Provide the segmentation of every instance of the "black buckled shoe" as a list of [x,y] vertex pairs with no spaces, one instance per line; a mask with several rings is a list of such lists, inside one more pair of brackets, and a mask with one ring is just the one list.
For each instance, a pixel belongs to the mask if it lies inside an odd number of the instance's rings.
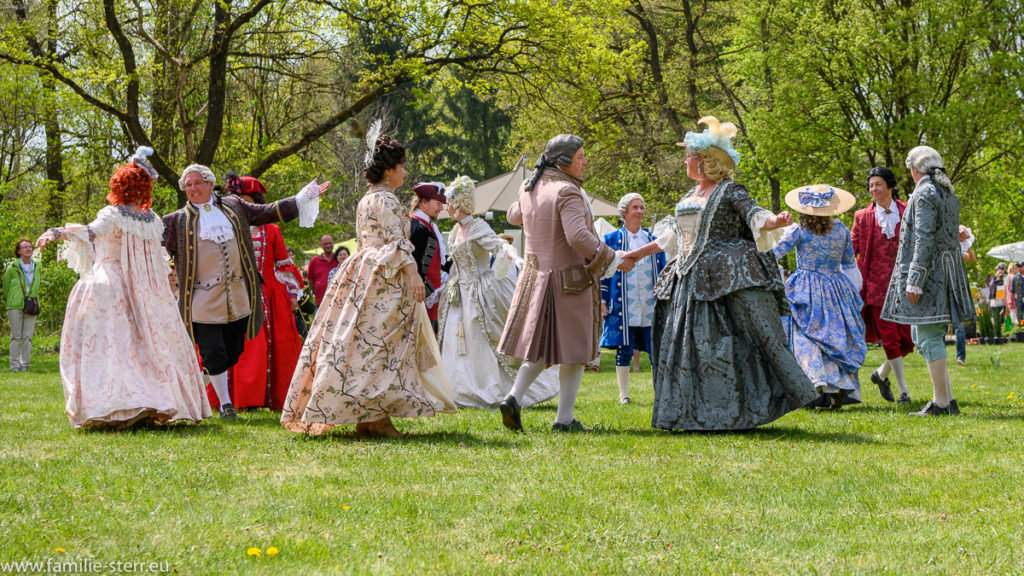
[[563,424],[555,422],[552,426],[552,431],[569,432],[588,432],[593,430],[593,428],[584,426],[581,422],[574,418],[569,424]]
[[889,402],[893,402],[895,398],[892,392],[890,382],[888,378],[882,379],[877,373],[877,371],[873,371],[871,375],[871,381],[878,386],[879,392],[883,399]]
[[499,404],[499,410],[502,416],[502,422],[505,427],[513,431],[523,431],[521,416],[521,407],[517,400],[513,396],[509,396]]
[[953,399],[950,403],[948,407],[948,413],[951,415],[959,415],[960,411],[957,400]]
[[236,411],[231,403],[227,403],[220,406],[220,414],[221,418],[225,420],[236,421],[239,419]]
[[897,404],[902,405],[909,405],[911,402],[911,398],[908,393],[902,392],[897,400]]
[[933,401],[929,401],[920,411],[910,413],[911,415],[920,417],[931,416],[940,416],[951,415],[950,406],[943,408],[938,407]]

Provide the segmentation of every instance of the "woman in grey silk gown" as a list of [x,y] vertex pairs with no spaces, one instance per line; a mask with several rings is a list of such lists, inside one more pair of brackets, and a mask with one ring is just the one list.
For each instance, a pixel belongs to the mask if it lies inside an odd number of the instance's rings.
[[636,260],[664,249],[672,257],[654,288],[658,297],[653,328],[655,359],[653,374],[655,397],[651,426],[659,429],[703,431],[745,430],[768,423],[814,399],[815,390],[790,351],[780,318],[790,313],[782,280],[770,250],[783,228],[793,222],[787,211],[774,215],[758,206],[743,187],[730,179],[740,157],[730,143],[736,127],[707,116],[699,121],[709,126],[703,133],[688,132],[682,144],[687,147],[687,175],[698,182],[675,207],[676,218],[670,232],[650,244],[625,255]]

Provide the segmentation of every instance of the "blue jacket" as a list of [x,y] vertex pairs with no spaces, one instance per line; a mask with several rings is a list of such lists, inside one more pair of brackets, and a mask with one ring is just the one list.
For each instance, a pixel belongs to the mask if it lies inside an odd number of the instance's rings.
[[[628,316],[627,302],[623,293],[623,283],[625,279],[625,273],[618,271],[611,278],[601,281],[601,287],[602,299],[608,310],[608,314],[605,318],[600,346],[607,348],[615,348],[629,344],[629,331],[625,329]],[[625,227],[604,236],[604,243],[614,250],[621,250],[625,242]],[[664,252],[655,255],[655,270],[652,284],[656,282],[658,276],[667,263]],[[651,235],[652,240],[655,238],[648,228],[642,228]]]

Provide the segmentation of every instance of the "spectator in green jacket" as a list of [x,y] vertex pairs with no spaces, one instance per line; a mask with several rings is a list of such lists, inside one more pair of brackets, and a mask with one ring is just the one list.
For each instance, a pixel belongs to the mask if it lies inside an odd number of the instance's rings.
[[34,248],[31,239],[23,238],[16,243],[15,250],[16,259],[6,268],[3,277],[3,289],[6,299],[6,310],[11,332],[10,353],[10,371],[28,371],[35,325],[36,315],[25,313],[25,297],[38,298],[41,275],[36,264],[32,259]]

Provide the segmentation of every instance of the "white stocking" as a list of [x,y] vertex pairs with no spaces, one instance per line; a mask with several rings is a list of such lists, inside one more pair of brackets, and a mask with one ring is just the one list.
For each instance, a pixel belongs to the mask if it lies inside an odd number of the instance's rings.
[[232,402],[230,396],[228,386],[228,376],[226,371],[219,374],[213,375],[204,375],[204,379],[213,386],[222,407],[226,404],[230,404]]
[[630,370],[630,366],[616,366],[616,373],[620,396],[620,401],[624,400],[629,397],[628,391],[628,387]]
[[890,364],[891,360],[886,360],[876,371],[881,379],[887,378],[892,369]]
[[940,408],[946,408],[952,398],[949,393],[947,384],[948,380],[947,363],[946,359],[943,358],[926,363],[927,365],[933,386],[933,399],[935,404]]
[[906,384],[902,356],[888,361],[888,365],[891,367],[897,381],[900,392],[909,395],[909,391]]
[[510,396],[515,398],[517,403],[521,404],[523,397],[528,389],[540,374],[544,371],[545,367],[544,363],[524,361],[521,365],[517,373],[513,387],[506,398]]
[[581,364],[574,364],[572,365],[561,365],[559,370],[560,390],[560,394],[555,422],[561,424],[570,424],[574,418],[574,404],[582,379],[584,366]]

